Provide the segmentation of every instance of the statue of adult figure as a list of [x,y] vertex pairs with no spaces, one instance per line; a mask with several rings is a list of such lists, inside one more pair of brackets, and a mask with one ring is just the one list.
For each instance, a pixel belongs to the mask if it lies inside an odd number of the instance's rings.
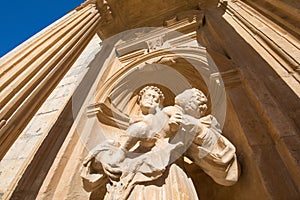
[[106,186],[107,192],[104,199],[187,199],[197,199],[197,195],[190,178],[188,178],[182,167],[184,163],[180,160],[173,163],[171,157],[173,150],[184,144],[180,141],[172,144],[168,143],[169,137],[179,129],[180,123],[176,122],[176,118],[176,114],[172,117],[162,110],[162,104],[164,96],[160,89],[154,86],[147,86],[140,91],[139,96],[138,103],[140,107],[140,112],[138,116],[131,119],[130,125],[126,131],[127,138],[124,142],[120,143],[113,141],[107,141],[95,147],[85,159],[81,175],[84,183],[84,188],[88,191],[95,191],[97,188]]
[[142,89],[139,96],[140,114],[139,116],[131,120],[131,124],[126,132],[128,137],[125,142],[120,144],[115,142],[105,142],[94,149],[85,160],[83,170],[82,177],[87,191],[92,191],[96,188],[103,187],[105,182],[108,191],[104,199],[198,199],[192,180],[188,176],[185,172],[183,166],[183,154],[189,157],[217,182],[224,185],[232,185],[237,179],[231,172],[235,170],[236,159],[234,146],[224,137],[220,133],[222,132],[217,127],[217,122],[214,117],[210,116],[203,117],[206,111],[206,97],[202,92],[196,89],[188,90],[177,96],[175,100],[176,105],[167,107],[162,110],[163,93],[156,87],[152,86],[148,86]]

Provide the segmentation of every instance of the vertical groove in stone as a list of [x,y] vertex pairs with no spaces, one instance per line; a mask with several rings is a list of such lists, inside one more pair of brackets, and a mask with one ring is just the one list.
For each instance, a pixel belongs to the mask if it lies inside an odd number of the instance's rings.
[[[24,62],[28,61],[28,56],[31,56],[31,54],[42,53],[41,51],[43,51],[45,46],[44,46],[46,42],[53,37],[60,32],[62,32],[64,28],[68,27],[73,22],[73,18],[77,18],[83,14],[90,8],[85,8],[77,12],[75,12],[68,16],[64,19],[57,25],[55,25],[41,35],[37,36],[33,41],[26,45],[16,53],[6,60],[4,60],[0,67],[2,69],[0,73],[0,77],[2,77],[8,73],[11,70],[16,69],[19,64],[23,64],[23,66],[25,66]],[[16,74],[14,73],[12,73],[7,75],[12,76]],[[38,58],[38,55],[34,56]]]
[[[5,74],[5,75],[0,82],[0,89],[4,91],[0,92],[1,99],[0,97],[0,107],[4,106],[18,90],[22,87],[39,71],[45,67],[44,65],[56,55],[59,50],[73,37],[67,33],[71,32],[73,27],[79,26],[82,20],[88,21],[90,17],[87,12],[86,16],[78,16],[78,18],[74,20],[72,24],[63,29],[62,29],[61,33],[59,32],[51,38],[44,43],[41,47],[36,49],[37,50],[33,52],[34,56],[30,56],[30,59],[25,59],[25,62],[18,63],[14,68],[17,69],[9,73]],[[0,118],[4,118],[1,113]],[[6,86],[10,85],[10,87]]]
[[[90,4],[86,7],[71,15],[56,26],[56,30],[52,29],[47,32],[36,39],[39,43],[27,46],[22,51],[21,56],[14,56],[0,67],[6,69],[6,73],[1,73],[4,77],[0,83],[1,90],[0,95],[0,125],[0,160],[5,154],[14,142],[38,109],[42,104],[80,54],[96,32],[96,28],[99,23],[100,15],[96,10],[95,5]],[[43,36],[49,34],[51,36]]]

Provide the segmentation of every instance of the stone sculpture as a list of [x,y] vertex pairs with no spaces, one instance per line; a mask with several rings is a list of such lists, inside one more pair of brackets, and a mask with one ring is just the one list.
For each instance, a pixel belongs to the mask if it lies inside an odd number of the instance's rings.
[[84,189],[90,193],[100,187],[106,187],[107,191],[104,199],[111,200],[134,199],[198,199],[197,194],[193,185],[192,181],[185,172],[183,168],[183,156],[187,156],[205,171],[217,183],[228,186],[233,184],[237,181],[239,172],[235,152],[235,148],[225,137],[221,135],[221,131],[218,127],[218,121],[211,115],[205,116],[207,108],[207,98],[201,91],[194,88],[187,90],[175,97],[175,105],[162,108],[162,104],[164,96],[160,89],[154,86],[147,86],[140,91],[138,103],[140,107],[140,113],[137,117],[132,118],[129,126],[126,131],[127,139],[123,142],[117,142],[112,140],[108,140],[95,147],[85,159],[81,174],[83,181]]

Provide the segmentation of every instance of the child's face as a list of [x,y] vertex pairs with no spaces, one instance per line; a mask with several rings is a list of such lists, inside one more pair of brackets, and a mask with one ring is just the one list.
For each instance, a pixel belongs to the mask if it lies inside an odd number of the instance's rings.
[[194,94],[191,98],[189,102],[189,111],[191,115],[198,118],[204,115],[207,109],[207,103],[206,105],[207,100],[206,96],[202,93],[197,91]]

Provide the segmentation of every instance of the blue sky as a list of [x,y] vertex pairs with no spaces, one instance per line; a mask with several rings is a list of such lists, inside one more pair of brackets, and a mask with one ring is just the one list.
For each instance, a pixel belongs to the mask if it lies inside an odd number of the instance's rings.
[[13,1],[6,0],[2,0],[0,8],[0,23],[1,27],[0,34],[0,57],[1,57],[14,48],[20,44],[25,41],[33,35],[38,32],[81,4],[85,0],[26,0],[11,0]]

